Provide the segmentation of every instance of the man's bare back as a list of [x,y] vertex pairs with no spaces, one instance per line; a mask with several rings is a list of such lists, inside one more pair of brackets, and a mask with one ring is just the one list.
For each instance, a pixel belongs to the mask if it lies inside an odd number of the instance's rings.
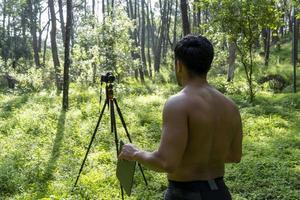
[[[177,95],[172,97],[183,101],[187,110],[188,134],[188,138],[186,148],[184,154],[180,163],[175,171],[168,174],[168,179],[178,181],[210,180],[224,175],[224,162],[238,162],[242,152],[237,152],[231,148],[241,149],[239,146],[233,147],[238,144],[233,144],[233,139],[239,137],[241,141],[241,124],[239,112],[233,102],[228,99],[222,94],[207,84],[200,87],[187,86]],[[229,157],[236,157],[236,160],[229,160],[228,155],[232,155]]]

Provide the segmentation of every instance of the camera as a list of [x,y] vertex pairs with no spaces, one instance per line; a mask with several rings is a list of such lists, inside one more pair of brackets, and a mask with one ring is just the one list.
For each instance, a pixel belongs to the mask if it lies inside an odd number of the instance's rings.
[[102,82],[109,83],[113,83],[115,80],[116,79],[112,72],[107,72],[105,75],[101,75],[101,84]]

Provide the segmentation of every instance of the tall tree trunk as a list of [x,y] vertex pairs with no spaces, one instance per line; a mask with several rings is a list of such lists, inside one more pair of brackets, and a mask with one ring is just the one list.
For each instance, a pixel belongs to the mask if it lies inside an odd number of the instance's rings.
[[[22,33],[22,37],[24,41],[25,45],[27,40],[26,33],[27,21],[26,16],[27,8],[23,8],[23,12],[21,21]],[[4,13],[3,14],[4,16]],[[4,27],[3,28],[4,30]]]
[[63,7],[62,0],[58,0],[58,3],[59,7],[58,5],[59,11],[60,23],[61,27],[62,37],[63,41],[65,41],[65,31],[66,33],[64,21],[63,11]]
[[48,5],[50,10],[51,20],[51,25],[52,27],[50,32],[51,44],[52,55],[55,72],[56,85],[58,94],[60,93],[62,89],[61,76],[60,64],[58,55],[56,39],[56,17],[55,13],[54,4],[53,0],[48,0]]
[[105,0],[102,0],[102,12],[103,20],[103,24],[105,24],[105,15],[106,17],[105,10]]
[[294,9],[293,16],[293,52],[292,56],[293,64],[293,90],[295,94],[297,91],[297,75],[296,70],[297,72],[298,53],[298,45],[299,29],[298,22],[296,15],[297,15],[296,10],[296,8],[292,8]]
[[149,12],[150,10],[149,14],[152,16],[150,16],[151,20],[151,31],[152,45],[151,43],[153,55],[155,55],[156,45],[157,41],[155,35],[155,30],[154,15],[152,9],[152,5],[151,0],[149,0],[149,8],[150,6],[149,10],[150,8]]
[[229,41],[229,48],[228,65],[228,70],[227,81],[229,82],[233,81],[235,68],[236,52],[237,48],[236,45],[236,41],[229,40],[228,43]]
[[[140,21],[140,12],[138,0],[135,0],[135,19],[138,23],[135,28],[135,46],[138,47],[140,46],[140,36],[139,29],[141,24]],[[139,66],[139,73],[141,82],[143,83],[145,82],[144,73],[144,64],[141,62]],[[140,53],[142,52],[136,52],[135,54],[136,59],[142,60],[142,55]]]
[[200,33],[201,31],[200,32],[201,16],[201,10],[198,4],[200,3],[200,0],[194,0],[194,13],[193,11],[194,17],[193,24],[194,28],[194,32]]
[[168,47],[169,42],[170,38],[169,34],[171,22],[171,17],[172,11],[171,13],[172,6],[172,2],[171,0],[167,0],[167,7],[166,12],[167,10],[166,17],[166,22],[165,26],[166,26],[164,35],[165,34],[163,42],[163,53],[162,51],[163,63],[165,64],[167,59],[166,58]]
[[65,42],[65,54],[64,73],[63,94],[63,101],[62,106],[64,111],[66,111],[68,109],[69,105],[68,101],[69,85],[69,76],[70,60],[70,42],[72,26],[72,0],[67,0],[67,16]]
[[[3,15],[2,24],[3,30],[5,30],[5,26],[6,14],[6,0],[3,0]],[[5,31],[4,32],[5,34]]]
[[148,6],[149,2],[148,1],[147,6],[147,41],[148,43],[147,48],[148,46],[147,51],[148,60],[149,70],[149,77],[152,78],[152,63],[150,47],[150,37],[153,41],[154,37],[153,39],[152,29],[152,25],[150,19],[149,4]]
[[92,14],[94,18],[95,16],[95,0],[92,0]]
[[37,26],[36,17],[33,10],[33,5],[31,0],[27,0],[28,9],[30,17],[30,31],[32,38],[32,45],[34,53],[34,59],[36,67],[39,68],[40,66],[39,53],[38,46],[37,31]]
[[164,1],[164,2],[161,13],[161,20],[160,33],[158,42],[155,49],[155,53],[154,68],[155,72],[159,72],[160,70],[161,56],[162,44],[164,40],[165,32],[166,25],[165,27],[167,17],[166,16],[167,1]]
[[176,43],[177,37],[177,27],[178,11],[178,0],[174,0],[177,2],[175,2],[175,6],[174,21],[173,36],[172,48],[174,48]]
[[45,66],[46,55],[47,43],[49,32],[50,23],[49,22],[47,26],[46,37],[44,41],[44,45],[43,56],[43,66]]
[[[93,72],[93,84],[97,83],[96,82],[96,79],[97,67],[95,62],[93,60],[92,64]],[[92,0],[92,12],[93,20],[92,27],[94,30],[95,26],[94,21],[96,17],[95,14],[95,0]],[[98,44],[98,39],[97,41],[97,46]]]
[[141,54],[142,68],[145,69],[146,74],[148,74],[147,71],[146,63],[145,46],[145,0],[141,0],[141,34],[140,38],[141,48]]
[[271,32],[270,28],[267,28],[263,30],[264,46],[265,63],[265,66],[268,66],[270,53],[270,44]]
[[42,21],[42,17],[40,16],[42,16],[42,12],[39,12],[38,25],[38,30],[39,34],[38,41],[38,52],[41,53],[42,45],[42,36],[43,30],[41,28]]
[[287,13],[288,17],[288,22],[289,32],[292,32],[293,30],[293,21],[292,10],[288,11],[288,15]]
[[183,31],[184,35],[187,35],[191,33],[190,24],[189,25],[188,11],[188,7],[187,0],[181,0],[181,7],[182,23]]
[[86,18],[87,10],[87,0],[84,0],[84,15]]

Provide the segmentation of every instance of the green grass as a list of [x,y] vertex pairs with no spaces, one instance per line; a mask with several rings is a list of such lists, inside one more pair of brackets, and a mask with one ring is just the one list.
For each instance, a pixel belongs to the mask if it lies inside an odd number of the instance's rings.
[[[116,155],[113,135],[109,131],[109,117],[107,112],[103,120],[85,167],[78,184],[79,188],[72,194],[71,189],[76,177],[99,113],[98,92],[92,88],[86,88],[72,87],[70,97],[71,107],[68,113],[61,112],[61,98],[47,92],[22,95],[7,95],[1,94],[0,107],[0,199],[120,199],[119,186],[115,176],[116,160]],[[232,97],[240,107],[244,126],[244,155],[241,164],[231,164],[226,167],[226,181],[235,199],[298,199],[300,184],[300,148],[300,94],[273,94],[269,92],[262,92],[257,95],[256,101],[252,104],[246,103],[242,95],[233,95]],[[148,150],[154,150],[157,146],[160,138],[161,126],[161,113],[164,102],[171,92],[177,90],[177,86],[169,85],[163,87],[149,86],[146,92],[139,89],[128,91],[120,87],[117,94],[124,116],[135,144]],[[146,175],[150,184],[146,190],[140,173],[137,169],[132,197],[125,199],[160,199],[167,183],[165,175],[147,170]],[[118,120],[119,132],[122,139],[126,138]]]

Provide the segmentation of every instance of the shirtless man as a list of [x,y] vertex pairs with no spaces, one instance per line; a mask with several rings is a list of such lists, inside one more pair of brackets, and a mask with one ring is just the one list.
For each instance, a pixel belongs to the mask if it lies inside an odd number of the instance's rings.
[[130,144],[124,145],[118,159],[134,160],[154,170],[168,173],[169,186],[164,197],[165,200],[226,200],[232,198],[223,180],[225,163],[236,163],[240,162],[242,154],[242,129],[241,118],[237,107],[234,103],[208,84],[206,77],[211,65],[214,55],[213,45],[204,37],[188,35],[178,42],[175,49],[175,65],[176,75],[179,85],[183,87],[182,91],[168,99],[163,110],[163,130],[159,149],[153,152],[148,152],[141,150]]

